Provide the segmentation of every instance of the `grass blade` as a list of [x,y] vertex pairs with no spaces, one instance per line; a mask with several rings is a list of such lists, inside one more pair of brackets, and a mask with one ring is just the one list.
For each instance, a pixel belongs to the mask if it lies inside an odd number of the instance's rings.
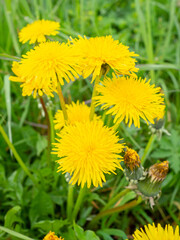
[[8,233],[13,236],[17,237],[24,240],[35,240],[33,239],[28,237],[20,233],[14,231],[2,226],[0,226],[0,230],[4,231],[4,232]]

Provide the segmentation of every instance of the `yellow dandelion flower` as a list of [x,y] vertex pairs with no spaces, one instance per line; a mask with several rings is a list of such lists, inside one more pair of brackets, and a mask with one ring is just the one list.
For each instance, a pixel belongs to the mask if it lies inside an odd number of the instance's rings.
[[153,224],[154,225],[148,224],[149,225],[145,226],[145,230],[144,230],[141,228],[140,230],[136,230],[133,235],[133,239],[136,240],[180,240],[179,230],[179,226],[176,226],[175,230],[174,228],[170,225],[169,224],[164,227],[166,228],[161,228],[163,227],[159,224],[158,223],[157,227]]
[[19,41],[25,44],[28,40],[30,44],[32,44],[36,42],[40,43],[41,42],[45,42],[46,40],[46,36],[53,35],[57,35],[60,25],[58,22],[46,20],[37,20],[23,28],[21,30],[19,33]]
[[97,86],[97,91],[101,94],[95,97],[97,106],[102,104],[102,109],[111,108],[107,112],[107,114],[115,115],[114,122],[118,124],[125,118],[125,123],[129,123],[129,128],[131,125],[134,121],[134,125],[139,128],[140,126],[140,118],[144,119],[148,125],[148,121],[153,124],[155,118],[160,118],[165,108],[164,102],[163,95],[160,91],[160,87],[155,87],[155,85],[150,85],[150,80],[146,82],[146,79],[138,79],[131,76],[129,77],[119,77],[113,76],[112,81],[110,78],[106,78],[102,85]]
[[[88,107],[84,102],[80,104],[78,100],[77,103],[72,102],[70,105],[66,104],[66,108],[68,117],[68,119],[67,123],[70,124],[74,124],[77,122],[84,122],[89,121],[90,109],[89,105]],[[54,121],[55,125],[55,129],[59,129],[60,130],[65,124],[64,116],[62,110],[58,110],[56,114],[55,115],[55,119]],[[99,118],[95,113],[94,119],[99,119]]]
[[64,43],[60,44],[59,42],[45,42],[36,47],[28,52],[24,55],[19,63],[13,63],[13,67],[12,69],[16,75],[16,77],[10,77],[10,80],[15,81],[22,82],[23,93],[21,94],[24,96],[33,94],[34,97],[36,97],[37,91],[40,96],[44,93],[48,95],[53,96],[52,92],[56,90],[58,82],[57,77],[61,85],[65,84],[63,78],[68,82],[71,80],[75,80],[75,77],[78,78],[77,69],[75,71],[76,65],[76,57],[74,51],[71,46]]
[[65,239],[60,237],[59,239],[55,234],[55,233],[50,231],[44,238],[43,240],[63,240]]
[[55,154],[60,158],[57,162],[59,163],[58,171],[62,171],[64,175],[67,171],[71,176],[70,183],[75,184],[76,182],[83,187],[87,183],[88,189],[91,185],[91,182],[96,188],[98,185],[102,186],[102,181],[106,182],[104,173],[110,174],[111,172],[115,174],[116,168],[122,169],[120,164],[121,158],[119,154],[122,150],[124,146],[118,142],[119,140],[115,133],[113,129],[110,129],[104,126],[102,121],[94,121],[81,122],[77,122],[76,125],[66,125],[62,131],[57,135],[61,138],[56,140],[59,142],[55,144]]
[[86,37],[77,39],[73,39],[72,41],[78,53],[81,58],[79,65],[82,70],[83,77],[86,78],[91,74],[93,74],[92,81],[98,76],[102,73],[103,74],[108,71],[108,68],[112,68],[117,75],[123,74],[123,75],[127,74],[128,75],[139,70],[135,68],[135,64],[136,60],[131,57],[139,56],[133,52],[129,51],[127,46],[125,46],[117,40],[115,40],[110,36],[99,37],[91,38],[87,39]]

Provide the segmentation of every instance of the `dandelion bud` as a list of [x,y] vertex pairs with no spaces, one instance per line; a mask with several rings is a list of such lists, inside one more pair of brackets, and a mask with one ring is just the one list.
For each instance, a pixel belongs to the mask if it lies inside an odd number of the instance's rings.
[[166,176],[168,172],[169,165],[168,161],[163,161],[165,162],[155,164],[149,168],[148,174],[146,178],[146,179],[143,180],[138,182],[137,187],[139,194],[141,194],[145,199],[150,201],[151,208],[154,204],[154,199],[158,199],[160,195],[162,183]]
[[164,127],[165,120],[161,118],[159,119],[155,118],[157,119],[154,119],[154,124],[152,124],[150,125],[150,129],[153,134],[156,134],[159,140],[161,139],[162,133],[164,133],[169,136],[170,136],[170,134]]
[[144,169],[141,165],[140,157],[136,151],[132,149],[127,147],[124,157],[124,163],[125,165],[124,172],[128,180],[136,181],[141,180],[143,179],[144,175]]
[[154,121],[154,124],[152,124],[152,127],[154,130],[155,131],[162,129],[164,125],[164,119],[160,118],[162,119],[157,119],[157,117]]

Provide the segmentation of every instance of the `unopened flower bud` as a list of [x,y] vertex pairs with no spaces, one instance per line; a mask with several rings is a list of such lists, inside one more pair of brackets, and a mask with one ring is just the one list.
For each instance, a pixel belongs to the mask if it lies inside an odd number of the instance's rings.
[[140,157],[136,151],[132,149],[127,147],[126,150],[124,157],[124,165],[125,163],[124,172],[125,174],[128,179],[128,180],[136,182],[136,181],[141,180],[144,178],[144,169],[141,165]]
[[157,119],[158,118],[154,119],[154,124],[150,124],[149,126],[152,133],[152,134],[156,134],[159,140],[160,138],[161,140],[162,133],[164,133],[169,136],[170,136],[170,134],[164,127],[165,120],[163,118]]
[[169,165],[168,161],[163,161],[165,162],[154,164],[154,165],[150,167],[147,177],[143,180],[138,182],[137,187],[137,189],[142,196],[143,197],[146,199],[149,199],[151,207],[154,205],[154,199],[155,199],[159,198],[161,190],[161,186],[163,181],[168,173]]

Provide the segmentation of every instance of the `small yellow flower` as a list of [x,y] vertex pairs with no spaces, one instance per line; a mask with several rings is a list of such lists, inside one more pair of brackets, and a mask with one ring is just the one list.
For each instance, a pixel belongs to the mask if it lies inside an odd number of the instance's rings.
[[48,95],[53,96],[52,92],[56,91],[58,80],[62,86],[64,83],[64,78],[68,83],[70,80],[74,81],[76,76],[78,78],[77,70],[76,57],[74,51],[71,46],[64,43],[60,44],[59,42],[45,42],[36,47],[28,52],[24,55],[19,63],[13,63],[13,67],[12,69],[16,75],[16,77],[10,77],[10,80],[20,82],[22,82],[23,93],[21,94],[24,96],[33,94],[34,97],[36,97],[37,92],[41,97],[44,93]]
[[105,79],[102,84],[97,87],[97,91],[101,94],[95,97],[96,101],[96,105],[102,105],[102,109],[106,109],[111,108],[105,113],[115,115],[114,122],[118,124],[124,119],[126,124],[129,122],[129,128],[133,122],[136,127],[140,128],[140,118],[144,119],[148,125],[148,121],[153,124],[155,118],[160,118],[165,108],[164,102],[163,95],[160,91],[160,87],[155,87],[155,85],[150,85],[150,80],[148,81],[144,80],[140,78],[138,79],[131,76],[129,77],[117,77],[114,75],[112,79],[108,78]]
[[19,41],[23,43],[25,43],[30,40],[30,44],[32,44],[36,42],[40,43],[41,42],[45,42],[46,40],[46,36],[53,35],[57,35],[60,25],[58,22],[46,20],[37,20],[23,28],[21,30],[19,33]]
[[91,182],[96,188],[98,185],[102,186],[102,181],[106,182],[104,173],[110,174],[111,172],[115,174],[116,168],[122,169],[120,164],[121,160],[121,156],[119,156],[123,148],[123,144],[119,143],[119,139],[113,130],[103,126],[103,122],[94,120],[92,121],[82,122],[78,122],[74,125],[66,125],[62,131],[58,134],[59,138],[57,139],[58,143],[54,143],[55,147],[55,154],[60,158],[57,162],[59,163],[58,171],[62,171],[64,175],[67,171],[72,177],[70,181],[73,185],[77,182],[82,187],[87,183],[88,189],[91,185]]
[[118,41],[113,39],[112,36],[104,36],[100,37],[91,38],[87,39],[86,37],[77,39],[72,40],[74,47],[77,51],[80,57],[81,57],[81,61],[78,63],[82,71],[83,77],[86,78],[91,74],[93,74],[92,81],[98,76],[102,73],[103,74],[108,71],[111,67],[117,75],[124,74],[129,75],[139,70],[135,68],[135,64],[136,60],[131,57],[139,56],[133,52],[129,51],[127,46],[125,46]]
[[[77,103],[72,102],[70,105],[66,104],[67,113],[68,117],[68,124],[74,124],[77,122],[84,122],[89,121],[90,111],[90,107],[88,107],[84,102],[80,104],[78,100]],[[55,125],[55,129],[59,129],[59,130],[65,125],[64,116],[62,110],[58,110],[56,114],[55,115],[55,119],[54,121]],[[99,118],[95,113],[94,119],[99,119]]]
[[60,237],[59,239],[55,234],[55,233],[50,231],[44,238],[43,240],[63,240],[65,239]]
[[169,224],[164,227],[166,228],[162,228],[162,227],[159,223],[156,228],[155,225],[147,224],[149,225],[145,226],[145,230],[144,230],[141,228],[140,230],[136,230],[133,235],[133,239],[136,240],[180,240],[179,230],[179,226],[175,226],[177,227],[173,230],[173,227],[170,225]]

